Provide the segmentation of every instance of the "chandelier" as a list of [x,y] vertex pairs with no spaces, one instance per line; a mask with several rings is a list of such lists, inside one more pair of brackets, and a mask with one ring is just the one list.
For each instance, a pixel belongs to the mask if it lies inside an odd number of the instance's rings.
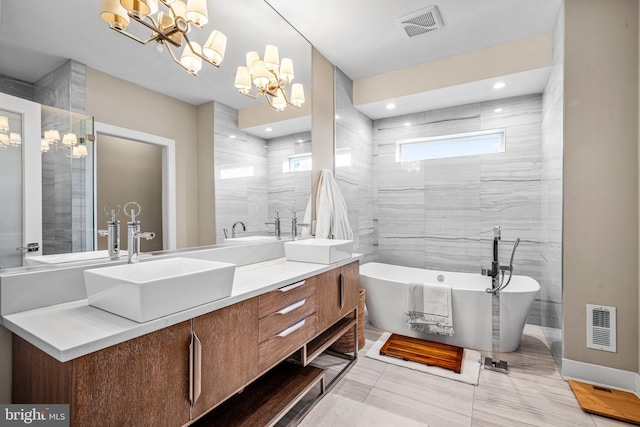
[[22,143],[21,134],[17,133],[10,132],[9,118],[5,116],[0,116],[0,148],[15,147],[20,147]]
[[55,152],[64,150],[67,157],[79,159],[87,156],[88,154],[87,148],[84,139],[80,137],[80,141],[75,133],[67,133],[63,135],[62,140],[60,137],[60,131],[53,129],[44,131],[44,136],[41,140],[41,152],[49,152],[52,146]]
[[[161,45],[165,45],[174,62],[190,73],[195,76],[201,68],[203,61],[215,66],[219,67],[224,58],[227,38],[222,32],[216,30],[212,31],[203,46],[196,42],[191,40],[188,34],[192,25],[202,30],[208,21],[207,0],[187,0],[186,4],[183,0],[104,0],[101,15],[102,19],[109,24],[110,28],[142,44],[147,44],[154,40]],[[126,31],[131,18],[150,30],[150,38],[143,39]],[[185,41],[179,61],[172,49],[181,47]],[[163,7],[167,11],[159,11],[159,6]]]
[[[264,58],[262,60],[257,52],[251,51],[246,54],[246,66],[239,66],[236,73],[235,86],[242,94],[255,99],[261,96],[265,96],[270,106],[280,112],[284,110],[288,104],[298,108],[305,102],[303,85],[299,83],[292,84],[294,78],[293,63],[290,58],[284,58],[280,61],[277,46],[267,45],[265,49]],[[291,96],[287,97],[284,87],[291,84]],[[251,95],[252,85],[256,85],[257,93]]]

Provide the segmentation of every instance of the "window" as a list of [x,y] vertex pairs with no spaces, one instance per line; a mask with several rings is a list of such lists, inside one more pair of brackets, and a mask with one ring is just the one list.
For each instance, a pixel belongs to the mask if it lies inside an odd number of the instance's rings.
[[312,168],[312,158],[311,153],[306,153],[302,154],[284,157],[283,162],[283,173],[295,172],[310,171]]
[[427,160],[484,154],[505,152],[505,129],[494,129],[490,130],[431,137],[402,140],[396,141],[396,162]]

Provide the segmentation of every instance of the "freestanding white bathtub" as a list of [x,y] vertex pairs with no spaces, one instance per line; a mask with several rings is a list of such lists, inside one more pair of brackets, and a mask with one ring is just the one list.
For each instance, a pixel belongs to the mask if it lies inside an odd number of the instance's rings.
[[[380,329],[399,334],[482,351],[492,351],[492,317],[491,294],[484,290],[491,287],[491,278],[479,274],[447,272],[399,266],[380,263],[368,263],[360,266],[360,286],[366,290],[365,302],[371,324]],[[405,313],[406,294],[409,283],[440,283],[449,284],[452,288],[452,303],[454,335],[450,337],[423,333],[408,328]],[[540,288],[539,283],[531,277],[514,275],[510,283],[500,294],[500,348],[502,352],[511,352],[517,350],[529,311]]]

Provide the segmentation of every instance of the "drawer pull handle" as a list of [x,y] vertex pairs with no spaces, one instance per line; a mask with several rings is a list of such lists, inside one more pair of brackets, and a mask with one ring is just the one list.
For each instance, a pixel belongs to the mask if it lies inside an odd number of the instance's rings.
[[302,299],[304,300],[299,301],[288,306],[276,312],[276,314],[284,315],[304,305],[306,301],[306,299]]
[[191,404],[193,407],[200,397],[201,391],[202,357],[202,346],[200,341],[194,332],[192,335],[192,341],[190,345],[190,398]]
[[280,333],[275,336],[283,338],[289,335],[304,326],[306,319],[304,319],[286,329]]
[[305,280],[303,280],[298,282],[297,282],[282,288],[279,288],[278,291],[283,292],[287,292],[294,289],[299,287],[305,284]]
[[344,290],[344,277],[341,273],[340,276],[340,310],[343,310],[344,308],[344,302],[345,297]]

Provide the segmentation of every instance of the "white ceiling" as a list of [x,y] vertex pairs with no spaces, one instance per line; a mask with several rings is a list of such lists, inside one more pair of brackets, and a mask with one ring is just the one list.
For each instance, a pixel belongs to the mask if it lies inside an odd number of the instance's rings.
[[[70,58],[123,79],[196,105],[215,99],[237,109],[255,105],[256,101],[240,95],[233,86],[236,66],[244,64],[244,54],[251,49],[262,52],[266,44],[278,44],[281,56],[292,56],[298,80],[310,89],[311,51],[305,37],[323,55],[354,80],[391,71],[474,50],[551,31],[562,0],[428,0],[307,0],[303,2],[286,0],[208,0],[210,23],[195,39],[201,42],[212,29],[221,29],[228,37],[227,54],[220,70],[205,64],[198,77],[193,77],[173,63],[167,52],[159,53],[154,45],[142,46],[110,29],[100,18],[101,0],[85,1],[4,0],[0,5],[0,74],[33,83]],[[436,3],[444,23],[443,28],[414,38],[406,38],[395,19]],[[450,88],[447,98],[459,103],[481,101],[495,95],[476,83],[464,87]],[[519,89],[511,86],[516,94],[542,91],[546,75],[542,72],[519,76]],[[366,105],[360,109],[372,118],[405,114],[402,108],[385,113],[378,105]],[[406,108],[423,110],[445,106],[425,104],[424,96],[407,97]],[[278,13],[293,25],[304,38],[279,17]]]

